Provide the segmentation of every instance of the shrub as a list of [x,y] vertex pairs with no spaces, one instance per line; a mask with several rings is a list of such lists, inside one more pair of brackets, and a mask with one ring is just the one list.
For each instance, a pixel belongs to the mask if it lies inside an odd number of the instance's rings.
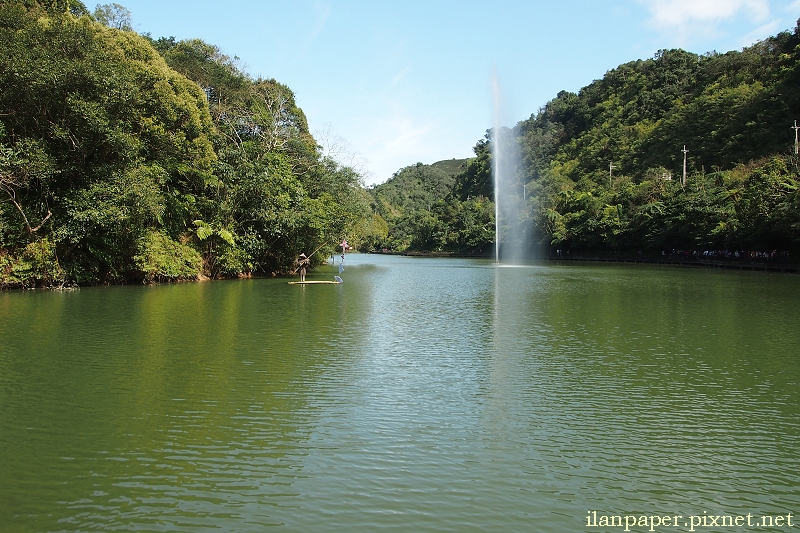
[[145,282],[149,283],[190,279],[197,279],[202,270],[202,259],[200,253],[192,247],[176,242],[163,232],[151,231],[138,240],[138,250],[134,258],[134,264],[141,273]]

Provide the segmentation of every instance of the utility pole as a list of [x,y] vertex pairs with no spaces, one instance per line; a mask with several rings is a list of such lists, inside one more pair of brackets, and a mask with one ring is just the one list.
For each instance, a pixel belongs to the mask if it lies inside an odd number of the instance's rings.
[[683,170],[681,183],[682,187],[685,186],[687,174],[687,155],[689,151],[689,150],[686,149],[686,145],[684,145],[684,147],[682,151],[684,155],[683,162]]
[[795,130],[795,138],[794,153],[798,155],[798,143],[799,139],[798,134],[798,130],[800,130],[800,126],[798,126],[797,121],[796,119],[794,122],[794,126],[791,128]]
[[617,167],[613,166],[613,162],[609,162],[609,183],[610,189],[612,186],[612,170]]

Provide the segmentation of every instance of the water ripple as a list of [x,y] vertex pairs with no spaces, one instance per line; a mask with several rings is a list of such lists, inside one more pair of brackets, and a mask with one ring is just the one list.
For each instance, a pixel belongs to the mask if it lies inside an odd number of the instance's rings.
[[796,511],[800,484],[796,442],[800,438],[799,333],[783,309],[795,308],[800,298],[792,278],[679,270],[582,266],[499,269],[487,262],[362,256],[351,259],[344,285],[296,288],[279,280],[89,289],[72,294],[2,294],[0,304],[0,525],[19,531],[261,531],[270,525],[288,531],[574,531],[583,528],[589,508],[609,514],[783,514]]

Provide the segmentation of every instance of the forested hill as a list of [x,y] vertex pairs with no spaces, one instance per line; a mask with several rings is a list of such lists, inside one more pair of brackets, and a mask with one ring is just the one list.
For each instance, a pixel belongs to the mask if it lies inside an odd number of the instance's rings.
[[370,190],[376,201],[376,208],[382,216],[390,218],[401,213],[416,211],[429,211],[432,204],[449,194],[455,183],[456,176],[463,169],[465,160],[453,160],[442,161],[429,165],[419,163],[402,169],[395,173],[387,182],[375,186]]
[[[462,202],[454,202],[452,197],[457,177],[467,169],[466,161],[453,159],[426,165],[420,163],[406,167],[397,172],[385,183],[375,186],[369,190],[373,200],[373,208],[378,219],[386,222],[387,230],[383,236],[373,231],[373,237],[362,242],[362,249],[367,250],[373,249],[399,251],[419,249],[441,249],[440,242],[448,238],[451,245],[459,249],[479,250],[489,236],[483,230],[478,237],[470,233],[475,231],[469,214],[464,212],[464,208],[475,208]],[[493,224],[490,213],[483,208],[480,214],[482,228],[491,228]],[[438,233],[442,225],[442,218],[449,216],[448,235],[444,236]],[[490,201],[486,198],[480,202],[488,208]]]
[[[800,121],[800,27],[766,39],[740,51],[699,55],[681,50],[661,50],[651,59],[626,62],[576,93],[562,92],[529,118],[518,123],[510,133],[520,156],[514,189],[526,194],[525,210],[512,227],[503,228],[504,235],[533,235],[533,253],[546,254],[557,248],[579,252],[606,253],[716,250],[730,253],[734,250],[800,251],[800,177],[794,149],[794,120]],[[463,244],[449,238],[460,221],[452,216],[462,203],[492,196],[491,151],[495,133],[490,131],[475,147],[476,156],[456,178],[448,200],[432,208],[420,232],[406,240],[432,250],[465,251]],[[687,179],[683,182],[683,157],[686,155]],[[472,251],[482,247],[473,241]]]
[[276,80],[251,78],[216,47],[200,40],[153,39],[131,31],[129,11],[115,3],[98,7],[92,14],[77,0],[1,0],[0,11],[0,287],[189,279],[287,272],[300,252],[322,251],[313,260],[323,257],[345,236],[352,242],[360,240],[353,228],[370,231],[369,199],[358,173],[323,156],[290,89]]

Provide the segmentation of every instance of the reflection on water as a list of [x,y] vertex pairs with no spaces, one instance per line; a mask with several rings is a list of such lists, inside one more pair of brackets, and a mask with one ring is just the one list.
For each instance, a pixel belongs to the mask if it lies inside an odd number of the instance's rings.
[[[274,279],[136,287],[93,288],[71,293],[0,293],[0,530],[262,531],[268,525],[288,531],[584,531],[587,510],[608,514],[795,514],[800,490],[797,443],[800,433],[800,335],[797,310],[800,288],[796,276],[601,265],[501,267],[490,262],[355,255],[349,258],[342,285],[292,286]],[[337,272],[325,269],[309,274],[325,280]]]

